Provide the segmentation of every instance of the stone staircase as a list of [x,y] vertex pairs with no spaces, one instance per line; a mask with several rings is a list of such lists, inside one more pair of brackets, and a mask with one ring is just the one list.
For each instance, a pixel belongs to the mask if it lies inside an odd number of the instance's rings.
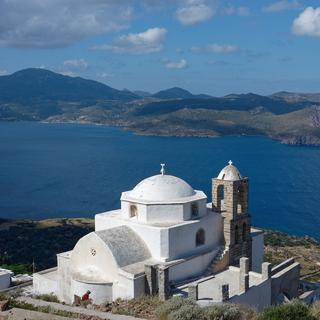
[[223,270],[228,266],[229,258],[229,247],[225,246],[221,246],[218,250],[217,254],[214,257],[212,261],[205,272],[205,276],[209,276],[215,273],[219,272]]

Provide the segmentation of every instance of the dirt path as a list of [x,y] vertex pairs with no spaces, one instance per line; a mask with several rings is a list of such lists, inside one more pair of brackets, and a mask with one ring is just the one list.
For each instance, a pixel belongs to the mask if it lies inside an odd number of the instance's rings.
[[57,303],[40,300],[27,297],[20,297],[16,300],[23,302],[31,304],[35,306],[42,307],[46,307],[51,306],[49,307],[55,310],[63,311],[80,314],[82,315],[93,316],[98,317],[102,319],[117,320],[135,320],[139,319],[142,320],[141,318],[137,318],[130,316],[112,314],[112,313],[86,309],[85,308],[66,305],[61,304]]

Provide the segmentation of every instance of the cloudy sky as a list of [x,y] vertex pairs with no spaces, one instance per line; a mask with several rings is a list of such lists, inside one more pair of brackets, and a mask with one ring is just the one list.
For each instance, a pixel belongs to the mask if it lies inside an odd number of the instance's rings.
[[252,92],[266,94],[282,90],[297,91],[320,92],[320,0],[314,0],[229,0],[143,0],[139,1],[119,0],[0,0],[0,75],[6,75],[21,69],[31,67],[45,68],[68,75],[84,77],[97,80],[119,89],[142,90],[153,92],[175,86],[183,87],[195,93],[206,93],[218,96],[234,92],[239,93]]

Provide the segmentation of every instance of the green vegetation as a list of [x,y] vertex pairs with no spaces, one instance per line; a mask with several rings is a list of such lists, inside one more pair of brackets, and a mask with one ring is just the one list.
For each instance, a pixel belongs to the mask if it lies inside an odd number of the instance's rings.
[[54,302],[58,303],[60,302],[57,296],[53,294],[40,294],[42,295],[37,295],[33,297],[36,299],[43,300],[49,302]]
[[33,270],[32,264],[27,264],[17,263],[15,264],[2,264],[1,263],[0,268],[8,269],[12,271],[16,274],[31,274]]
[[305,304],[299,301],[296,301],[291,303],[277,306],[271,306],[267,308],[258,316],[257,320],[315,320],[320,319],[315,317],[312,313],[312,309]]
[[301,275],[305,280],[313,282],[320,281],[320,265],[316,263],[320,261],[320,243],[308,236],[300,237],[289,235],[276,231],[267,230],[265,233],[265,260],[275,265],[293,256],[301,265]]
[[205,307],[202,308],[198,306],[198,304],[192,300],[179,297],[173,297],[158,307],[155,311],[156,319],[161,320],[207,320],[256,320],[256,312],[252,309],[243,306],[231,304],[222,304]]
[[13,221],[7,221],[0,224],[0,230],[1,234],[0,241],[0,265],[5,268],[11,269],[16,273],[31,273],[33,269],[33,263],[34,261],[36,271],[56,266],[56,253],[71,250],[79,239],[94,229],[94,224],[92,219],[49,219],[49,220],[33,221],[29,220]]
[[155,313],[154,315],[155,310],[158,306],[162,305],[163,302],[159,300],[157,296],[145,296],[130,300],[117,299],[115,302],[110,303],[103,307],[104,311],[108,311],[117,314],[127,315],[147,319],[155,319]]
[[57,315],[69,318],[77,318],[80,314],[76,313],[60,310],[53,309],[52,307],[48,306],[36,306],[32,304],[19,301],[14,299],[10,299],[9,302],[9,309],[16,308],[44,313],[50,314]]
[[254,310],[248,307],[242,305],[228,304],[221,304],[200,308],[196,303],[189,299],[185,299],[180,297],[174,297],[159,306],[155,311],[156,319],[161,320],[224,320],[320,320],[320,304],[319,302],[309,306],[297,300],[287,304],[267,307],[259,314]]

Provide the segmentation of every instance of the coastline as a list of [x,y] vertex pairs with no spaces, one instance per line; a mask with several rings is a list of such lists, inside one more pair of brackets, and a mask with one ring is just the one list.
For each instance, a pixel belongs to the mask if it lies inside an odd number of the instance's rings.
[[122,130],[126,131],[138,136],[157,137],[194,138],[209,138],[232,137],[261,137],[273,140],[280,143],[284,145],[293,146],[316,147],[320,147],[320,139],[312,142],[312,137],[307,135],[303,136],[281,138],[268,135],[260,134],[231,134],[219,135],[211,133],[203,134],[199,134],[195,132],[191,133],[174,133],[152,132],[144,131],[138,128],[137,129],[131,128],[127,125],[123,124],[115,124],[101,123],[89,121],[30,121],[33,122],[37,122],[47,124],[70,124],[89,125],[102,126],[118,128]]

